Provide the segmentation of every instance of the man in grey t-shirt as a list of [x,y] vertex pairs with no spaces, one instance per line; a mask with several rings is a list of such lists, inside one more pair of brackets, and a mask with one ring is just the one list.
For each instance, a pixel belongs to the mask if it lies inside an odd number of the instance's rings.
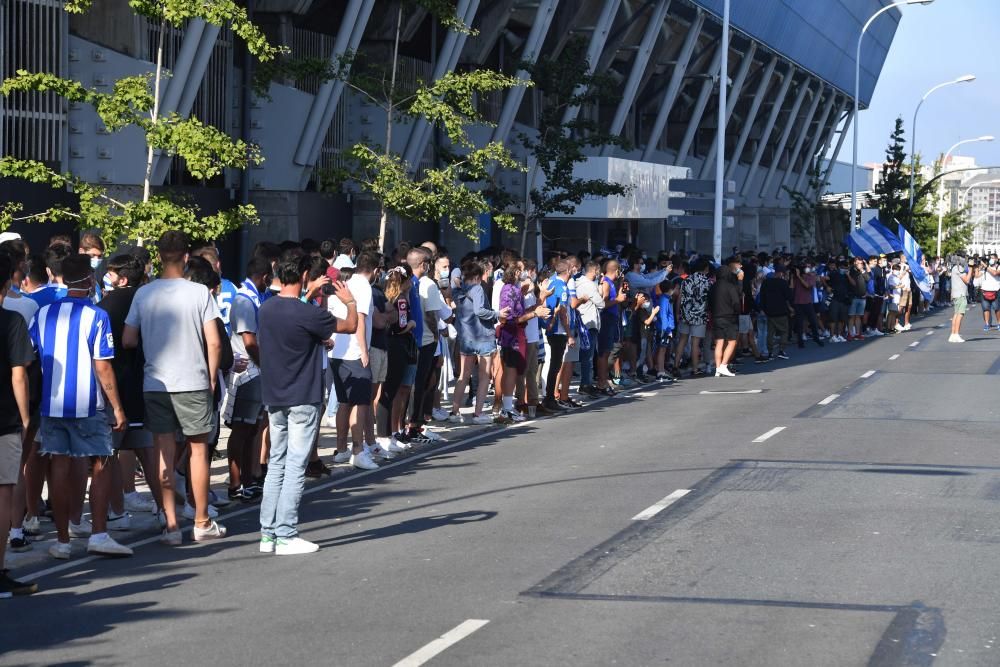
[[951,334],[948,340],[956,343],[965,342],[959,333],[962,320],[967,310],[968,286],[971,276],[967,258],[955,255],[952,259],[952,265],[950,271],[950,288],[954,313],[952,321]]
[[207,288],[182,278],[190,247],[186,234],[168,230],[157,243],[162,267],[161,278],[142,287],[137,291],[125,321],[122,344],[127,348],[136,348],[141,342],[145,360],[144,386],[145,425],[153,433],[160,464],[159,472],[167,525],[160,540],[169,545],[181,545],[181,534],[177,520],[174,495],[175,432],[182,431],[191,448],[189,481],[196,505],[194,539],[200,541],[225,537],[225,529],[210,519],[208,512],[209,480],[209,459],[208,442],[215,427],[214,395],[222,343],[215,320],[220,316],[215,300]]

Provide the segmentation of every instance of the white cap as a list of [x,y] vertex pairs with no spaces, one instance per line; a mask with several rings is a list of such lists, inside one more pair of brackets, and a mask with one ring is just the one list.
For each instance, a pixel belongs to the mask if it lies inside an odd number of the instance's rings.
[[13,240],[18,240],[22,238],[19,233],[11,232],[2,232],[0,235],[0,243]]
[[333,268],[339,269],[348,268],[355,269],[355,265],[348,255],[340,254],[335,260],[333,264]]

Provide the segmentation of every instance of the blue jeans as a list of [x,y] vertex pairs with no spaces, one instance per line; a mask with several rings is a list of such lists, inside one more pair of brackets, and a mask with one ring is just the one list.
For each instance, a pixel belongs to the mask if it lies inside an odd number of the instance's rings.
[[261,505],[260,519],[262,535],[285,539],[297,536],[298,510],[304,486],[305,471],[319,424],[321,405],[315,404],[279,408],[268,407],[271,446]]

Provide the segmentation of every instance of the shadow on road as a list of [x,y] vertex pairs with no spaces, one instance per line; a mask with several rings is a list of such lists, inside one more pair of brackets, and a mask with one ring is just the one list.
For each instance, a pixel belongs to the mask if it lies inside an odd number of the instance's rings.
[[465,524],[486,521],[496,517],[498,513],[493,511],[467,511],[463,512],[452,513],[406,520],[394,525],[358,532],[337,537],[317,542],[323,547],[348,545],[375,539],[380,539],[409,534],[415,534],[450,526],[459,526]]

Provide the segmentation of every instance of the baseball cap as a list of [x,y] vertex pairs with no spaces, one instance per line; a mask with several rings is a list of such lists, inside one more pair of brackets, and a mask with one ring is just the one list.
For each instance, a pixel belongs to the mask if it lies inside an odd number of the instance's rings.
[[5,241],[19,240],[22,238],[20,234],[13,232],[2,232],[0,235],[0,243],[7,242]]

